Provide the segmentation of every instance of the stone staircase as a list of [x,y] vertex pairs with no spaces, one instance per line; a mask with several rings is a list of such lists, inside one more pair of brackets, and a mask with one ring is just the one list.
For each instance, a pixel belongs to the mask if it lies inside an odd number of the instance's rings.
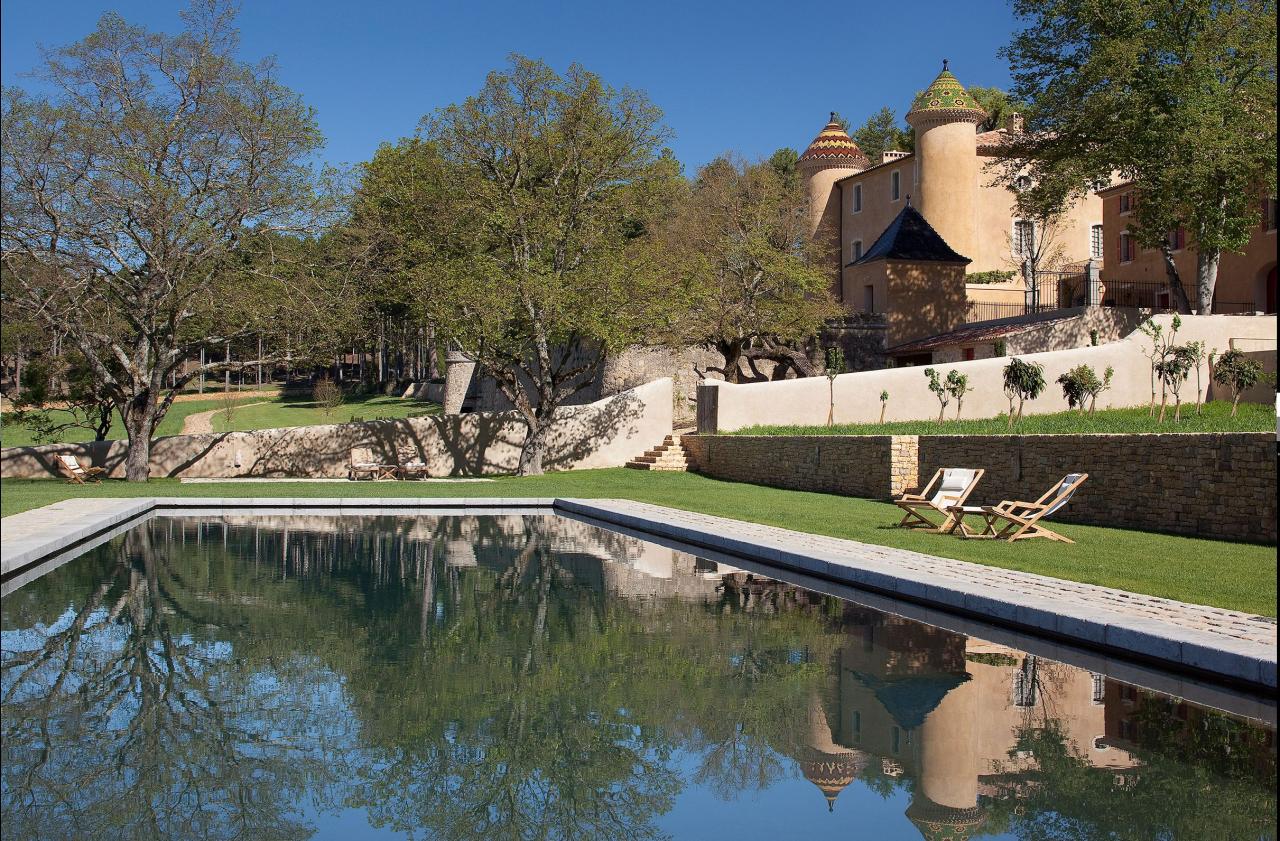
[[671,435],[667,435],[660,445],[647,451],[643,454],[626,463],[625,467],[633,469],[660,471],[688,471],[689,465],[687,454],[680,440],[682,434],[694,430],[678,430]]

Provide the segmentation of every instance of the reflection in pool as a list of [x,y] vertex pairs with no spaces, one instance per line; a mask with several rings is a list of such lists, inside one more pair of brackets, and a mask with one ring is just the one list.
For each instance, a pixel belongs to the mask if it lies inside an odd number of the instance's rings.
[[966,838],[1275,838],[1275,731],[1019,652],[553,516],[247,517],[155,518],[3,598],[3,821],[6,841],[25,838],[549,838]]

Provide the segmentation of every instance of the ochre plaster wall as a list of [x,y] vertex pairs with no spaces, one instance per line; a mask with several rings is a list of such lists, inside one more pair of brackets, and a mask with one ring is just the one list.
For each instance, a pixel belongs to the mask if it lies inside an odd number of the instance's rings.
[[[1277,265],[1277,236],[1275,228],[1268,230],[1264,219],[1253,231],[1249,242],[1243,253],[1227,252],[1222,255],[1215,292],[1215,300],[1227,304],[1251,304],[1254,311],[1266,311],[1266,278],[1269,270]],[[1134,260],[1121,263],[1119,257],[1120,234],[1128,230],[1129,214],[1120,213],[1121,195],[1134,193],[1134,186],[1130,184],[1110,188],[1102,193],[1105,261],[1102,277],[1105,286],[1110,284],[1115,291],[1123,282],[1140,282],[1146,284],[1163,284],[1168,277],[1160,249],[1145,249],[1137,245]],[[1175,252],[1175,264],[1194,308],[1197,253],[1192,246]]]

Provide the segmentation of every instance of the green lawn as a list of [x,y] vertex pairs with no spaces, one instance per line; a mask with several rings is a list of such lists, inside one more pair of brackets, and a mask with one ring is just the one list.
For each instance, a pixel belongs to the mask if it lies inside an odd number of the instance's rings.
[[686,473],[652,473],[620,469],[569,472],[529,478],[506,477],[487,483],[234,483],[182,484],[170,479],[135,485],[114,481],[87,487],[69,486],[54,480],[0,480],[0,512],[5,516],[72,496],[272,496],[291,497],[546,496],[623,498],[906,549],[1182,600],[1275,616],[1277,584],[1276,547],[1077,525],[1060,525],[1060,531],[1078,542],[1072,546],[1036,540],[1007,544],[909,532],[892,528],[899,518],[896,507],[884,502],[726,482]]
[[[216,397],[205,400],[194,400],[173,403],[169,411],[158,426],[156,437],[181,434],[184,419],[190,414],[222,408],[224,402]],[[27,446],[36,444],[29,428],[24,425],[11,422],[11,414],[6,412],[0,420],[0,447]],[[63,431],[57,443],[73,443],[93,440],[93,434],[87,429],[74,428]],[[119,415],[114,418],[108,437],[114,439],[127,437]],[[56,417],[68,415],[65,410],[50,409],[43,412]],[[236,398],[237,405],[264,399],[261,397]]]
[[[1005,413],[994,418],[935,421],[903,421],[880,424],[844,424],[829,426],[754,426],[725,434],[748,435],[978,435],[1191,432],[1274,432],[1276,428],[1275,406],[1260,404],[1241,404],[1236,418],[1230,417],[1230,402],[1216,401],[1203,405],[1202,414],[1197,416],[1194,405],[1184,405],[1182,419],[1176,423],[1172,421],[1173,409],[1169,408],[1166,420],[1162,425],[1143,408],[1101,410],[1092,415],[1072,411],[1043,415],[1027,415],[1010,430]],[[949,416],[955,412],[953,404],[947,408]]]
[[[310,399],[249,397],[236,398],[235,405],[243,407],[235,411],[229,425],[220,411],[211,418],[214,431],[244,431],[269,428],[307,426],[331,423],[346,423],[356,416],[368,420],[384,417],[398,418],[437,413],[441,407],[437,404],[381,395],[347,397],[343,404],[327,414]],[[157,428],[156,437],[181,434],[184,419],[189,415],[210,410],[221,410],[225,405],[219,396],[210,399],[175,402]],[[31,446],[36,443],[28,427],[11,422],[11,415],[5,414],[0,420],[0,447]],[[60,443],[72,443],[92,440],[92,434],[88,429],[67,429],[59,438]],[[126,437],[121,419],[117,415],[108,436],[113,439]],[[44,412],[54,416],[67,416],[65,410],[51,409]]]
[[305,398],[298,399],[284,398],[247,406],[234,412],[230,424],[221,413],[213,416],[213,430],[218,432],[318,425],[349,422],[354,416],[367,421],[379,418],[398,418],[439,413],[439,404],[381,395],[346,398],[345,402],[328,413],[312,400]]

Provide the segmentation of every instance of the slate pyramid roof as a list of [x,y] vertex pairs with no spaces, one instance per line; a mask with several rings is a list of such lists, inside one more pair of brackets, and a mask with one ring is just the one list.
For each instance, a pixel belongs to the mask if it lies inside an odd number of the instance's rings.
[[853,265],[858,265],[876,260],[891,259],[924,262],[970,263],[972,260],[957,253],[949,246],[918,210],[911,206],[909,202],[868,250]]

